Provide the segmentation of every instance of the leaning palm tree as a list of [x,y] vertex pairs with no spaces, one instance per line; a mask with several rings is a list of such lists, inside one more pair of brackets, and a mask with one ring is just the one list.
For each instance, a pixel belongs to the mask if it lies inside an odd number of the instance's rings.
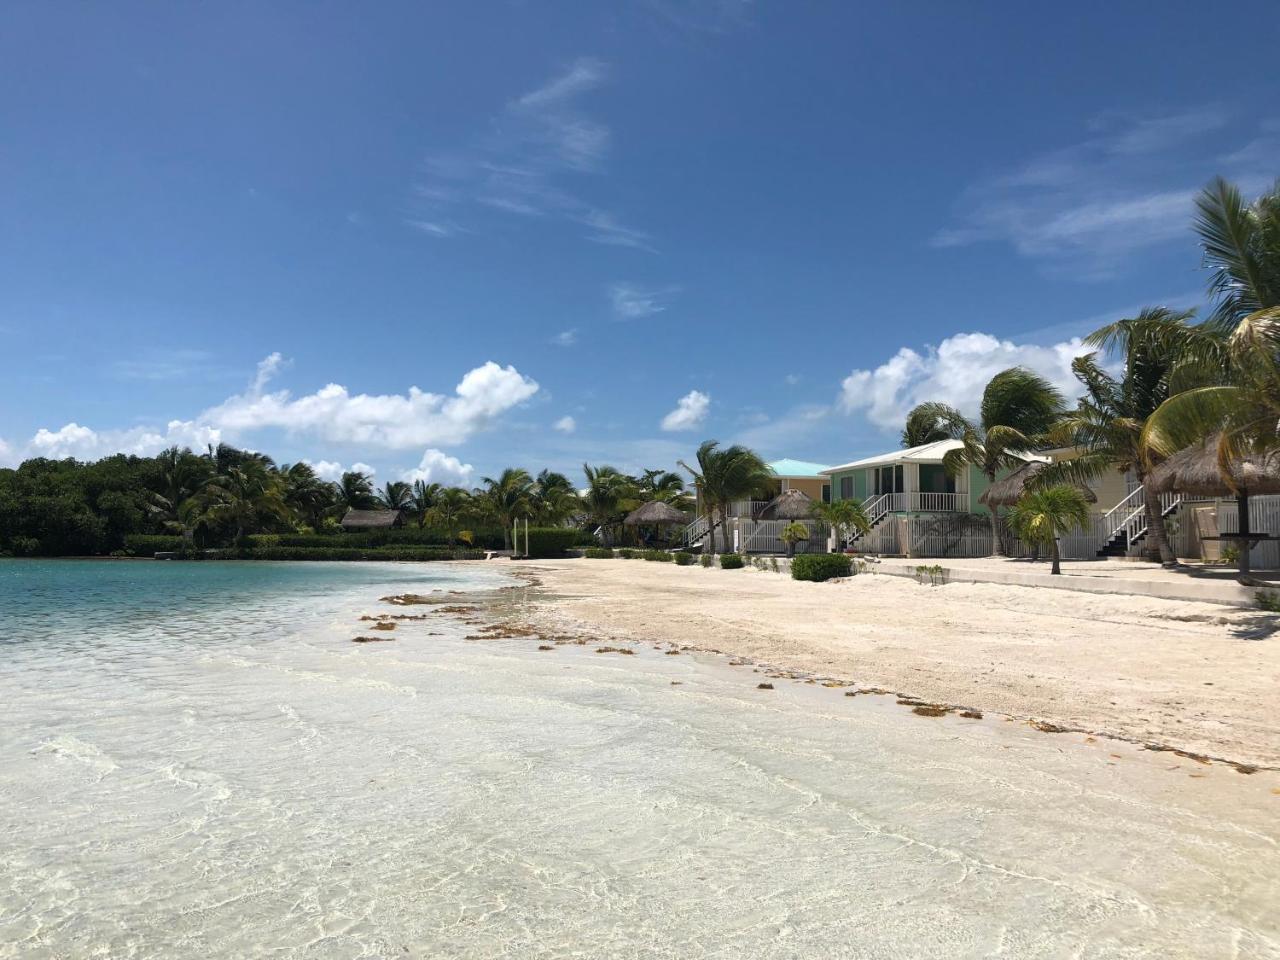
[[1244,201],[1238,188],[1219,177],[1202,191],[1196,202],[1197,212],[1195,228],[1203,248],[1205,264],[1212,272],[1208,290],[1216,302],[1211,321],[1229,330],[1259,311],[1280,307],[1280,180],[1270,191],[1251,204]]
[[1190,325],[1193,311],[1180,312],[1161,307],[1143,309],[1136,317],[1119,320],[1096,330],[1084,340],[1118,362],[1119,370],[1115,376],[1101,365],[1096,352],[1076,359],[1072,369],[1086,391],[1074,410],[1067,411],[1051,433],[1055,445],[1079,447],[1081,454],[1045,468],[1036,476],[1036,487],[1065,482],[1085,485],[1108,470],[1131,471],[1143,488],[1149,553],[1165,565],[1177,563],[1164,526],[1158,495],[1150,489],[1150,473],[1164,455],[1149,444],[1145,430],[1150,419],[1167,399],[1180,390],[1220,376],[1226,357],[1226,342],[1213,325]]
[[675,505],[687,500],[684,480],[679,474],[672,471],[656,469],[645,469],[635,481],[640,498],[645,501],[658,501]]
[[1058,537],[1089,524],[1089,505],[1082,491],[1076,486],[1069,484],[1057,484],[1028,490],[1010,511],[1009,522],[1011,528],[1023,541],[1050,548],[1051,574],[1057,575],[1061,573]]
[[336,499],[336,491],[334,485],[320,479],[309,464],[300,461],[293,464],[281,466],[279,473],[284,485],[284,499],[292,511],[314,529],[318,529],[323,516],[330,511]]
[[417,526],[421,529],[425,526],[429,512],[434,505],[443,488],[440,483],[428,483],[421,479],[414,481],[407,507],[416,519]]
[[496,478],[482,477],[482,495],[493,516],[502,527],[505,547],[508,551],[512,547],[511,532],[512,525],[518,517],[528,517],[532,511],[532,497],[534,481],[523,468],[507,468]]
[[909,448],[944,440],[962,438],[966,424],[962,415],[954,408],[943,403],[927,402],[916,406],[908,414],[901,438],[902,447]]
[[[985,387],[981,403],[979,424],[964,422],[961,438],[963,446],[945,454],[943,463],[948,473],[954,476],[969,465],[975,466],[992,484],[1000,473],[1015,468],[1024,462],[1024,456],[1038,444],[1062,414],[1064,405],[1063,395],[1043,377],[1021,366],[998,372]],[[994,556],[1003,556],[998,516],[995,508],[990,509]]]
[[810,508],[814,517],[829,525],[836,533],[839,544],[849,543],[854,537],[865,533],[871,529],[870,519],[864,509],[861,501],[852,498],[828,502],[814,501]]
[[204,523],[234,526],[234,541],[239,543],[250,529],[256,529],[263,521],[272,520],[288,522],[292,516],[284,499],[284,487],[281,478],[258,462],[247,460],[238,465],[229,467],[225,473],[212,478],[201,492],[202,508],[199,515]]
[[336,508],[342,511],[351,510],[372,509],[377,506],[377,497],[375,496],[371,479],[364,473],[356,471],[349,471],[342,474],[337,487]]
[[540,523],[559,524],[580,510],[581,506],[577,493],[571,482],[564,474],[545,469],[539,473],[535,482],[533,497],[534,512]]
[[728,505],[733,501],[765,493],[774,479],[774,474],[758,454],[744,446],[736,445],[721,449],[717,440],[708,440],[701,443],[696,455],[697,469],[680,460],[679,465],[691,474],[708,518],[707,544],[710,548],[714,535],[715,517],[718,512],[722,531],[722,553],[729,553],[731,549],[727,520]]
[[188,520],[192,513],[183,508],[198,492],[210,476],[208,461],[193,454],[190,450],[172,447],[161,452],[157,457],[160,468],[157,488],[150,491],[147,501],[147,509],[158,518],[166,529],[178,532],[187,540],[191,540],[194,532]]

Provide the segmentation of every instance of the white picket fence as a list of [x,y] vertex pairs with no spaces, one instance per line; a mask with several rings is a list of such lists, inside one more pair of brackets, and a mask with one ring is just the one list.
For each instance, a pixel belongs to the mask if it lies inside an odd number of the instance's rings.
[[738,520],[739,552],[754,554],[787,554],[787,546],[780,538],[783,529],[793,522],[799,522],[808,529],[809,539],[794,543],[794,553],[825,553],[828,549],[828,527],[821,522],[809,520],[795,521],[754,521],[743,518]]

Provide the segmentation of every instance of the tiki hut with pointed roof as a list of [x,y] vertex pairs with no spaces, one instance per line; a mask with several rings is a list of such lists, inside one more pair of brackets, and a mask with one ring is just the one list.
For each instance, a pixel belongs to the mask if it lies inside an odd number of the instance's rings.
[[787,489],[772,499],[758,514],[759,520],[784,520],[789,521],[813,519],[813,499],[807,494],[797,489]]
[[[1014,505],[1022,498],[1033,478],[1043,471],[1050,464],[1040,461],[1027,461],[1007,476],[993,483],[979,498],[979,502],[991,508]],[[1080,485],[1075,485],[1089,503],[1097,503],[1097,497],[1090,488]]]
[[1277,538],[1267,533],[1255,534],[1250,530],[1249,496],[1280,494],[1280,453],[1249,455],[1230,462],[1228,471],[1224,473],[1218,458],[1218,437],[1214,436],[1201,443],[1178,452],[1153,469],[1148,478],[1150,489],[1157,494],[1174,492],[1186,495],[1236,499],[1238,512],[1238,533],[1222,535],[1221,539],[1241,543],[1239,567],[1240,578],[1247,578],[1250,572],[1250,549],[1254,542]]
[[626,526],[655,526],[667,524],[686,524],[690,522],[689,516],[664,502],[655,500],[643,504],[638,508],[627,515],[623,522]]

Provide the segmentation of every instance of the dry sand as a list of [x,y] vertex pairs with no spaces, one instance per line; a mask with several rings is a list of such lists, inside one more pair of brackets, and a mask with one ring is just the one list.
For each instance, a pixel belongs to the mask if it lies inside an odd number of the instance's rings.
[[920,698],[1174,748],[1245,764],[1280,768],[1280,711],[1276,710],[1280,668],[1280,617],[1220,605],[990,584],[923,585],[900,577],[867,574],[829,584],[798,582],[771,572],[690,568],[633,560],[564,560],[516,564],[546,588],[534,593],[522,616],[545,629],[582,629],[602,638],[656,641],[722,652],[784,669],[843,679]]

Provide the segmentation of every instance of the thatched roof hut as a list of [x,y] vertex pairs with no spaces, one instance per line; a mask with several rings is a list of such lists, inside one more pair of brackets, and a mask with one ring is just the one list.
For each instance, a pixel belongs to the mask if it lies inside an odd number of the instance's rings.
[[649,501],[627,515],[623,523],[628,526],[675,524],[686,524],[690,522],[688,515],[661,501]]
[[758,514],[758,520],[797,520],[812,519],[813,498],[798,489],[789,489],[782,492],[771,500]]
[[344,530],[359,530],[382,529],[397,527],[403,525],[403,516],[399,510],[361,510],[349,509],[342,519],[340,524]]
[[[979,497],[979,502],[991,507],[1010,506],[1017,503],[1025,493],[1030,481],[1050,465],[1042,461],[1027,461],[1002,479],[995,482]],[[1086,486],[1076,485],[1088,503],[1097,503],[1097,498],[1093,491]]]
[[1230,497],[1280,494],[1280,454],[1272,454],[1241,459],[1232,463],[1229,477],[1224,475],[1218,462],[1217,437],[1212,437],[1201,444],[1190,447],[1176,453],[1151,471],[1149,481],[1154,491],[1159,493],[1174,492],[1190,495],[1217,497]]

